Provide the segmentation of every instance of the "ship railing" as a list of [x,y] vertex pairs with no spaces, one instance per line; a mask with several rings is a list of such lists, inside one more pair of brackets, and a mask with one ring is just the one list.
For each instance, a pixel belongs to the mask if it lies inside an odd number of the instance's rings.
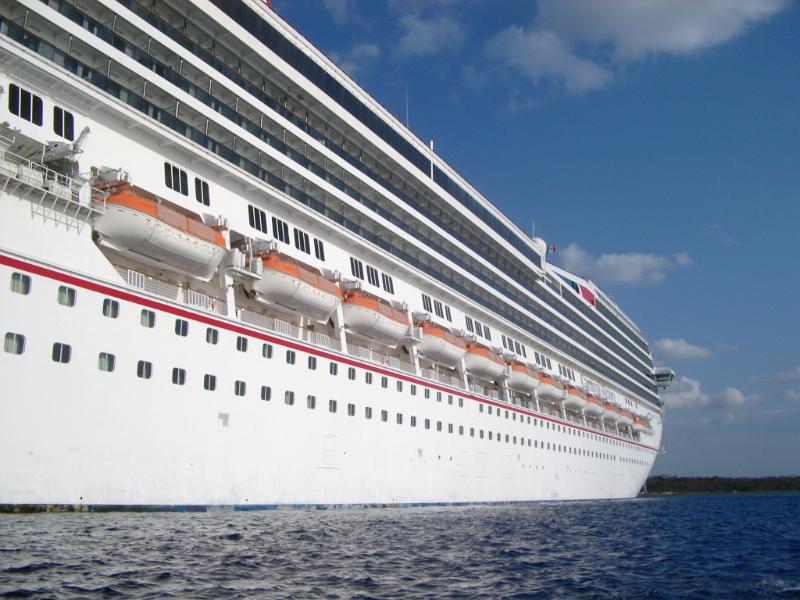
[[421,371],[421,377],[446,384],[452,387],[455,387],[460,389],[464,389],[463,382],[458,377],[438,372],[432,369],[422,368]]
[[415,371],[413,364],[371,349],[366,347],[348,344],[348,351],[351,355],[367,361],[409,373],[414,373]]
[[41,164],[14,153],[6,149],[11,141],[5,140],[0,145],[0,192],[23,197],[31,203],[32,213],[68,226],[75,226],[79,233],[93,215],[105,213],[105,193],[90,186],[87,180],[65,176]]
[[245,308],[241,308],[236,311],[239,320],[253,326],[279,334],[283,336],[299,340],[303,340],[315,346],[337,351],[341,351],[341,344],[339,340],[335,339],[328,335],[305,327],[301,327],[278,318],[269,316]]
[[223,315],[227,315],[227,305],[226,301],[198,291],[184,288],[179,286],[122,266],[115,266],[118,273],[128,286],[156,296],[206,311]]

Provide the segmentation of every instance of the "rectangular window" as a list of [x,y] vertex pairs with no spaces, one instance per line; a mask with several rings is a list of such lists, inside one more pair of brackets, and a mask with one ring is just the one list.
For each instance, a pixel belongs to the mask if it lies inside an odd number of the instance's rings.
[[417,419],[416,416],[411,416],[410,419],[410,426],[412,427],[416,427],[417,423]]
[[13,114],[38,126],[42,126],[43,122],[43,99],[27,90],[20,88],[14,84],[9,85],[9,111]]
[[433,304],[435,313],[437,317],[442,317],[444,316],[442,303],[438,300],[434,300]]
[[383,422],[387,422],[388,420],[388,411],[386,410],[381,410],[381,421]]
[[403,421],[403,417],[402,413],[397,413],[396,418],[396,422],[398,425],[402,425]]
[[337,363],[333,361],[329,363],[329,373],[334,376],[337,375],[338,371],[338,363]]
[[206,333],[206,339],[207,343],[214,345],[218,343],[219,334],[218,330],[214,328],[208,327]]
[[71,307],[75,305],[76,297],[76,290],[73,288],[65,286],[59,286],[58,291],[57,299],[59,304],[66,306]]
[[119,303],[115,300],[109,299],[107,298],[103,300],[102,310],[102,314],[107,317],[116,319],[119,314]]
[[476,320],[474,323],[475,330],[475,334],[479,336],[483,336],[483,330],[482,326],[480,322]]
[[521,346],[520,346],[519,342],[514,341],[514,348],[517,354],[522,354]]
[[294,392],[292,391],[288,391],[288,389],[285,393],[285,397],[284,400],[286,405],[293,405],[294,403]]
[[396,389],[398,392],[402,392],[403,390],[403,382],[399,380],[396,383]]
[[367,265],[366,268],[367,281],[372,285],[378,287],[379,285],[379,280],[378,271],[370,265]]
[[329,412],[334,413],[338,412],[337,411],[337,402],[338,401],[330,399],[332,400],[329,400]]
[[102,371],[109,372],[113,372],[115,368],[115,355],[105,352],[101,352],[98,356],[98,369]]
[[305,232],[294,227],[294,243],[296,248],[307,254],[310,254],[310,243],[308,234]]
[[206,374],[204,376],[204,389],[210,391],[214,391],[216,388],[216,375]]
[[393,278],[385,273],[382,273],[382,285],[384,290],[390,294],[394,294]]
[[313,356],[309,356],[307,362],[309,371],[310,370],[316,370],[317,364],[317,358]]
[[307,408],[312,410],[315,409],[316,405],[316,397],[313,395],[308,395],[307,398]]
[[363,263],[359,260],[353,257],[350,257],[351,274],[355,277],[362,280],[364,279]]
[[289,244],[289,231],[288,224],[282,220],[277,218],[273,216],[271,220],[272,222],[273,236],[280,241],[284,243]]
[[315,257],[319,260],[325,262],[325,256],[324,243],[320,240],[314,237],[314,247]]
[[259,209],[252,205],[248,205],[248,219],[251,227],[268,235],[267,219],[265,211]]
[[182,337],[186,337],[188,333],[188,321],[181,319],[176,319],[175,324],[175,334]]
[[244,396],[246,392],[246,382],[239,380],[235,380],[234,391],[235,395],[240,396]]
[[176,385],[185,385],[186,377],[186,369],[176,367],[172,369],[172,383]]
[[141,360],[137,362],[137,377],[145,379],[151,378],[152,374],[152,363],[148,361]]
[[295,351],[291,350],[287,350],[286,353],[286,362],[289,364],[295,364],[296,356]]
[[452,434],[453,432],[453,424],[448,424],[448,433]]
[[429,388],[425,388],[424,391],[424,397],[425,399],[429,399],[430,397],[430,390]]
[[195,190],[196,200],[200,203],[206,206],[210,206],[210,199],[209,186],[208,182],[204,181],[199,178],[195,177]]
[[61,343],[54,343],[52,350],[52,359],[54,362],[65,363],[69,363],[71,358],[71,346],[67,344]]
[[355,380],[356,376],[356,369],[352,367],[348,367],[348,379],[353,380]]
[[31,288],[31,280],[30,276],[18,272],[14,272],[11,277],[10,288],[11,291],[22,295],[29,295]]
[[450,307],[448,305],[444,305],[445,315],[445,317],[448,322],[452,322],[452,316]]
[[165,182],[166,186],[171,189],[180,193],[185,196],[188,196],[188,175],[184,170],[167,162],[164,163]]
[[415,384],[411,384],[410,387],[410,392],[412,396],[415,396],[417,392],[417,387]]
[[388,386],[388,379],[386,376],[382,376],[381,379],[381,387],[383,388],[387,388]]
[[474,332],[473,320],[468,316],[465,316],[465,321],[466,327],[469,332]]
[[442,430],[442,423],[441,421],[437,421],[436,428],[437,431],[441,432]]
[[348,416],[355,416],[355,405],[351,403],[350,402],[347,406],[347,412]]
[[24,352],[25,344],[25,336],[12,332],[6,332],[4,339],[4,351],[7,353],[19,355]]
[[156,316],[154,312],[146,309],[141,309],[140,322],[141,326],[148,328],[153,328],[155,323]]
[[424,428],[427,430],[431,429],[430,428],[430,419],[426,418],[424,421]]
[[506,336],[501,334],[501,341],[504,348],[509,349],[508,343],[509,345],[511,342],[509,338],[508,342]]
[[241,352],[247,352],[248,346],[248,339],[243,336],[237,336],[236,349]]
[[365,372],[365,382],[368,384],[372,384],[373,378],[373,374],[370,372]]
[[267,386],[261,386],[260,395],[261,400],[264,401],[270,401],[271,399],[271,387]]
[[437,402],[441,402],[442,400],[442,392],[437,390],[436,397]]
[[430,296],[426,294],[422,294],[422,302],[424,311],[431,313],[433,311],[431,298]]
[[70,141],[74,141],[74,117],[72,113],[61,108],[62,107],[55,106],[53,110],[53,127],[54,133]]
[[483,330],[483,334],[486,339],[490,341],[491,341],[491,332],[489,327],[485,325],[484,324]]
[[365,407],[365,418],[368,419],[372,419],[372,408],[370,407]]
[[272,358],[273,348],[271,344],[265,343],[263,344],[262,345],[262,356],[265,358],[270,359]]

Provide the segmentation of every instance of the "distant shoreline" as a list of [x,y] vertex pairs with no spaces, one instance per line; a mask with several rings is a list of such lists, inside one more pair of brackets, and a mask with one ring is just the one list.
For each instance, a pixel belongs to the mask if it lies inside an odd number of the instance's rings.
[[655,476],[648,479],[640,495],[654,495],[700,493],[748,493],[771,492],[800,492],[800,476],[738,477],[694,477],[672,476]]

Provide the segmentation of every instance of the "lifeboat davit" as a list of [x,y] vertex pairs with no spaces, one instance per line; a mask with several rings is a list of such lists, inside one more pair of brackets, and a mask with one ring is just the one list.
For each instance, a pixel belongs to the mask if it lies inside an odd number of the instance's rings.
[[537,391],[537,397],[541,400],[554,403],[561,401],[564,395],[564,390],[549,374],[541,374],[539,384]]
[[566,393],[565,395],[564,404],[566,408],[578,410],[583,409],[587,404],[584,394],[574,386],[570,385],[565,385],[564,388]]
[[586,404],[584,408],[584,411],[587,416],[596,417],[602,416],[604,412],[603,403],[592,394],[587,392],[586,397]]
[[506,372],[506,365],[500,354],[496,353],[484,345],[470,342],[466,344],[466,354],[464,358],[466,370],[471,374],[482,378],[494,381],[503,377]]
[[617,423],[620,419],[620,415],[616,406],[610,403],[606,402],[604,405],[604,412],[603,416],[605,420],[613,423]]
[[525,393],[532,393],[539,386],[539,379],[535,371],[522,362],[516,361],[508,363],[511,369],[508,384],[511,389]]
[[226,250],[225,240],[219,232],[203,223],[196,215],[125,182],[117,182],[103,187],[111,192],[105,201],[105,211],[93,220],[93,234],[98,243],[130,256],[138,261],[170,271],[191,276],[204,281],[209,281],[225,256]]
[[356,334],[376,340],[394,347],[408,331],[410,321],[406,310],[400,310],[385,300],[359,289],[355,289],[345,293],[342,304],[343,318],[348,330]]
[[423,334],[422,341],[417,347],[422,356],[435,362],[452,367],[458,364],[467,352],[466,342],[463,337],[453,333],[449,329],[428,321],[423,321],[416,324],[422,329]]
[[273,251],[257,255],[262,261],[263,271],[260,279],[250,285],[255,292],[252,296],[269,305],[278,305],[319,321],[327,321],[336,309],[341,300],[341,291],[334,281],[324,277],[319,270],[278,252]]

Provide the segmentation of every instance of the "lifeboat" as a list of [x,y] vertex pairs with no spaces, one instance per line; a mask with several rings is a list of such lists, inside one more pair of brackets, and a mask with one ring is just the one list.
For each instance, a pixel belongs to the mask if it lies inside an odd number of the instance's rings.
[[261,279],[251,284],[250,296],[270,306],[277,305],[319,321],[327,321],[336,309],[341,300],[341,291],[334,281],[324,277],[319,270],[278,252],[272,251],[256,255],[261,259],[263,267]]
[[537,391],[537,397],[541,400],[549,402],[560,402],[564,395],[564,390],[549,374],[541,374],[539,378],[540,379]]
[[531,393],[539,386],[539,379],[535,371],[522,362],[517,361],[513,361],[509,363],[511,369],[508,384],[511,389],[525,393]]
[[566,393],[565,395],[564,404],[566,408],[578,410],[583,409],[587,404],[584,394],[574,386],[570,385],[565,385],[564,388]]
[[470,342],[466,344],[466,353],[464,358],[466,370],[471,374],[479,377],[493,381],[503,377],[506,371],[506,365],[500,354],[494,352],[484,345]]
[[633,424],[633,418],[632,413],[626,410],[622,409],[618,409],[619,417],[619,425],[632,426]]
[[136,260],[153,266],[206,281],[211,279],[226,254],[225,240],[219,232],[201,222],[198,216],[147,192],[122,181],[104,187],[111,192],[105,201],[105,211],[93,221],[93,237],[98,243],[130,256]]
[[608,402],[604,403],[604,412],[603,416],[605,420],[613,423],[617,423],[620,419],[620,415],[616,406]]
[[634,431],[639,432],[644,432],[649,430],[648,424],[639,417],[634,415],[632,427]]
[[359,289],[347,291],[342,302],[342,307],[344,322],[348,330],[358,335],[373,339],[394,347],[408,331],[409,319],[407,311],[396,308],[389,302]]
[[591,393],[587,393],[585,399],[586,397],[586,404],[584,408],[584,411],[587,416],[595,417],[599,417],[603,415],[604,411],[603,403]]
[[447,328],[440,326],[429,321],[423,321],[416,324],[423,332],[422,342],[418,345],[418,351],[426,358],[441,364],[452,367],[458,364],[465,355],[467,351],[466,343],[463,337],[453,333]]

